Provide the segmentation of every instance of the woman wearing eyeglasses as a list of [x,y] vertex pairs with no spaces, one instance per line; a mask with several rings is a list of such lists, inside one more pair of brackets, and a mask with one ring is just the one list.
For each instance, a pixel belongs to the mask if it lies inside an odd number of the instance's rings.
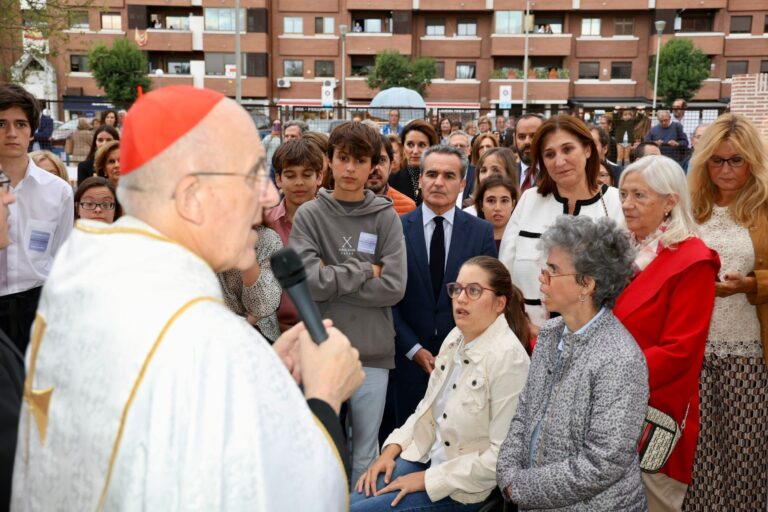
[[403,426],[391,433],[384,443],[381,455],[356,483],[352,496],[351,512],[372,511],[440,510],[463,511],[478,511],[495,486],[497,453],[508,429],[528,373],[529,359],[524,345],[530,336],[519,293],[512,284],[510,274],[497,259],[478,255],[463,264],[455,282],[447,285],[456,326],[447,336],[436,359],[425,396]]
[[679,165],[668,157],[649,155],[628,166],[621,174],[619,189],[624,214],[637,254],[632,265],[634,272],[632,280],[617,301],[614,313],[636,340],[645,355],[648,367],[650,394],[648,405],[671,417],[682,430],[681,436],[661,470],[656,473],[642,473],[650,512],[680,511],[691,475],[699,428],[699,394],[698,383],[715,295],[715,278],[720,266],[717,253],[706,246],[696,233],[685,176]]
[[629,280],[634,253],[628,235],[611,220],[602,218],[596,221],[586,216],[560,216],[542,235],[539,246],[546,260],[539,279],[543,305],[547,310],[559,312],[561,316],[547,321],[540,330],[527,382],[498,459],[497,479],[505,497],[517,504],[520,510],[543,509],[605,511],[644,511],[647,503],[642,487],[637,449],[648,397],[647,369],[643,355],[633,338],[614,315],[611,308]]
[[706,129],[694,152],[689,175],[693,214],[704,242],[719,253],[723,265],[715,286],[716,297],[700,379],[701,426],[691,485],[683,508],[692,511],[727,510],[738,511],[766,510],[768,499],[768,372],[766,365],[768,358],[768,152],[753,124],[743,116],[725,113]]
[[74,195],[75,213],[75,219],[83,219],[104,222],[110,224],[119,218],[121,213],[120,208],[117,202],[114,185],[105,178],[95,176],[86,179],[79,185]]

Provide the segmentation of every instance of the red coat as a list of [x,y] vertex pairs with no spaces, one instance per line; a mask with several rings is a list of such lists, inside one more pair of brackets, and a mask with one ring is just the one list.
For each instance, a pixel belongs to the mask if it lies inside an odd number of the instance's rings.
[[618,299],[614,313],[636,340],[644,353],[648,364],[650,393],[649,404],[670,415],[681,425],[689,402],[690,407],[682,436],[662,471],[667,476],[684,483],[690,483],[699,430],[699,379],[715,297],[715,279],[720,267],[719,254],[708,248],[698,237],[681,242],[674,250],[664,249],[647,268],[631,282]]

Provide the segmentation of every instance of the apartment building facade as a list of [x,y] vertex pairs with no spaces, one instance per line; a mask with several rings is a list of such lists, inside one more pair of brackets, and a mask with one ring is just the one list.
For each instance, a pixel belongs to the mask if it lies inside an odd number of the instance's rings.
[[[654,21],[667,21],[661,42],[687,37],[710,58],[710,75],[694,99],[695,104],[714,107],[727,104],[733,74],[768,72],[768,2],[761,0],[530,0],[530,18],[525,16],[526,0],[261,0],[240,0],[241,90],[244,106],[257,111],[275,105],[321,108],[323,87],[332,87],[334,105],[366,106],[377,91],[370,90],[365,82],[378,52],[391,48],[405,55],[434,57],[439,74],[426,91],[428,107],[493,109],[500,107],[500,88],[511,85],[512,112],[519,111],[522,101],[526,27],[529,62],[527,93],[529,110],[553,110],[580,105],[586,109],[651,103],[653,91],[647,80],[649,64],[658,44]],[[53,59],[60,93],[69,113],[90,109],[102,94],[88,70],[87,52],[93,44],[128,36],[147,54],[153,86],[184,84],[207,87],[235,96],[235,0],[106,0],[105,7],[71,12],[67,43]]]

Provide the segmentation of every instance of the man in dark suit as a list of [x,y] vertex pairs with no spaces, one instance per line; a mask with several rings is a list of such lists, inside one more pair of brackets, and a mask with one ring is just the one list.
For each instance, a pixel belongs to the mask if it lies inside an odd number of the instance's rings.
[[41,112],[39,125],[34,135],[33,146],[35,142],[39,145],[39,149],[44,150],[52,150],[51,137],[54,130],[54,122],[51,116],[47,114],[44,101],[40,101],[41,108]]
[[537,174],[536,169],[529,169],[532,162],[531,151],[531,144],[534,136],[539,127],[543,124],[543,118],[537,114],[526,114],[518,118],[515,127],[515,147],[520,160],[518,164],[518,176],[521,193],[536,185]]
[[446,284],[455,281],[462,264],[471,257],[479,255],[497,256],[491,225],[456,208],[456,201],[461,189],[468,165],[467,157],[460,149],[449,146],[433,146],[425,152],[419,181],[423,194],[423,203],[414,211],[402,217],[408,263],[408,279],[404,298],[393,310],[396,335],[396,361],[395,378],[397,425],[402,425],[425,394],[428,380],[435,363],[435,358],[445,337],[454,326],[451,301],[447,294]]
[[514,147],[514,130],[507,126],[507,120],[505,116],[499,115],[496,119],[496,128],[494,132],[498,140],[499,146],[504,147]]

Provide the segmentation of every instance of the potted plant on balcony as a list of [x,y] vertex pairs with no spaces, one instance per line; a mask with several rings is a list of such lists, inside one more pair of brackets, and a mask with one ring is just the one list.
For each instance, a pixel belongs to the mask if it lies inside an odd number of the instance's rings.
[[524,77],[524,73],[522,69],[515,69],[514,72],[515,78],[518,79],[523,79]]
[[558,69],[558,78],[563,79],[568,79],[570,78],[569,69],[567,68],[560,68],[562,69]]

